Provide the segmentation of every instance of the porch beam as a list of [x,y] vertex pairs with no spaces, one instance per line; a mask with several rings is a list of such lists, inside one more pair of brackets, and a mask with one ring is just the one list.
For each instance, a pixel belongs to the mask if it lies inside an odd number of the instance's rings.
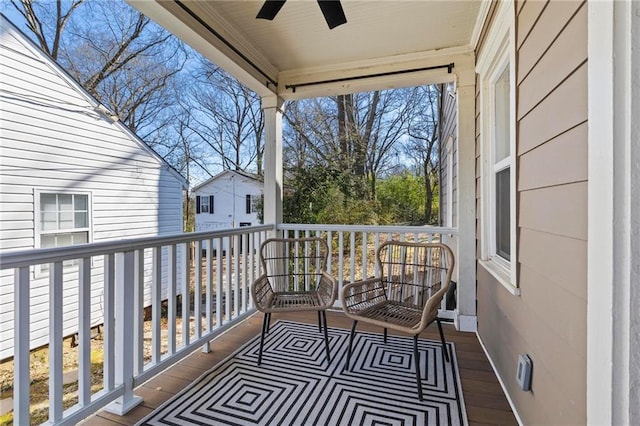
[[[472,49],[467,46],[417,53],[372,59],[364,61],[356,61],[310,68],[283,71],[279,73],[278,96],[286,100],[292,100],[359,92],[417,86],[428,84],[437,84],[452,81],[454,77],[448,71],[447,67],[439,68],[443,65],[454,64],[452,71],[457,75],[458,83],[465,83],[461,79],[469,65],[473,66],[474,54]],[[309,83],[319,81],[324,83],[308,85]]]
[[282,209],[283,191],[282,193],[283,180],[282,137],[282,114],[283,100],[275,96],[262,97],[262,107],[264,111],[265,124],[264,173],[264,186],[263,221],[267,224],[281,224],[283,218]]

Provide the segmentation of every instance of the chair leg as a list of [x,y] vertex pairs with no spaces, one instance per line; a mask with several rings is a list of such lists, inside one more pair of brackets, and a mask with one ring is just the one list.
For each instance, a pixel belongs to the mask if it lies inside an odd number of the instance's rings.
[[261,332],[260,345],[259,350],[258,365],[261,365],[263,348],[264,344],[264,340],[265,334],[267,331],[270,313],[265,313],[263,317],[263,322]]
[[268,313],[267,315],[266,330],[266,334],[269,334],[270,328],[271,317],[271,313]]
[[350,334],[349,342],[348,347],[347,357],[346,361],[345,370],[349,371],[350,369],[350,362],[352,351],[352,344],[355,333],[357,322],[358,321],[354,320],[352,326]]
[[448,352],[448,348],[447,348],[440,319],[436,317],[436,320],[438,327],[442,345],[442,350],[443,350],[446,362],[449,362],[450,360]]
[[419,399],[422,401],[423,399],[423,393],[421,380],[420,365],[420,355],[418,349],[418,335],[414,335],[414,355],[415,367],[417,386]]
[[322,332],[322,311],[317,311],[318,315],[318,328],[319,332]]
[[383,334],[384,344],[387,344],[387,333],[388,335],[387,330],[388,332],[387,328],[384,328]]
[[322,325],[321,329],[322,327],[324,330],[324,337],[326,350],[327,358],[327,362],[330,364],[331,360],[328,335],[328,328],[327,324],[326,311],[322,310],[324,311],[321,311]]

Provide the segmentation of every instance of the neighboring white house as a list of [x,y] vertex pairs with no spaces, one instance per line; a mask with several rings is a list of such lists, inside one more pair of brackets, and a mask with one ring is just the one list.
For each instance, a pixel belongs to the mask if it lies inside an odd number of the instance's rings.
[[[53,247],[126,238],[182,233],[183,228],[183,190],[187,185],[185,179],[91,96],[59,66],[4,17],[1,16],[0,44],[0,251]],[[32,269],[31,284],[31,348],[47,343],[48,338],[49,284],[47,264]],[[13,273],[9,269],[0,275],[0,360],[13,355]],[[75,263],[64,266],[64,284],[65,310],[63,319],[65,335],[76,333],[78,325],[77,283],[78,267]],[[103,318],[103,258],[92,258],[91,325],[100,324]],[[151,272],[147,266],[145,273],[148,282]],[[151,253],[146,254],[148,266]],[[144,297],[149,298],[149,288]]]
[[259,225],[258,211],[263,192],[263,179],[258,175],[241,171],[225,170],[194,188],[192,192],[195,197],[195,232],[255,225]]

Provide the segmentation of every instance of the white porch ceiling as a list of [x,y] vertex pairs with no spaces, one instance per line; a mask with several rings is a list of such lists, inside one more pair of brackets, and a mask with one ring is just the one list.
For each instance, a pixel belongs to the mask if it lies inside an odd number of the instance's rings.
[[[348,22],[330,31],[316,1],[306,0],[288,0],[273,21],[254,18],[264,2],[252,0],[153,0],[128,0],[133,5],[206,56],[263,95],[267,80],[278,82],[278,89],[270,84],[270,92],[285,93],[284,85],[316,80],[323,75],[324,79],[392,71],[434,64],[429,58],[442,58],[448,53],[456,54],[472,51],[483,9],[481,0],[451,1],[424,0],[420,1],[385,0],[373,1],[343,0],[342,4]],[[219,35],[228,42],[221,41]]]

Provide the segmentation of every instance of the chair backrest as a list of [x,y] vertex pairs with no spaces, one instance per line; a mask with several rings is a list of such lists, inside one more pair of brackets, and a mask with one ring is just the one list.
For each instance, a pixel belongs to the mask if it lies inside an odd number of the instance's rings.
[[389,241],[380,245],[377,254],[379,273],[385,287],[386,299],[423,309],[429,304],[430,311],[435,308],[434,319],[437,314],[437,309],[449,285],[455,261],[453,253],[448,246],[438,243],[422,243]]
[[328,247],[324,239],[317,237],[309,238],[274,238],[265,240],[261,246],[260,257],[264,272],[274,292],[309,291],[315,290],[327,265]]

